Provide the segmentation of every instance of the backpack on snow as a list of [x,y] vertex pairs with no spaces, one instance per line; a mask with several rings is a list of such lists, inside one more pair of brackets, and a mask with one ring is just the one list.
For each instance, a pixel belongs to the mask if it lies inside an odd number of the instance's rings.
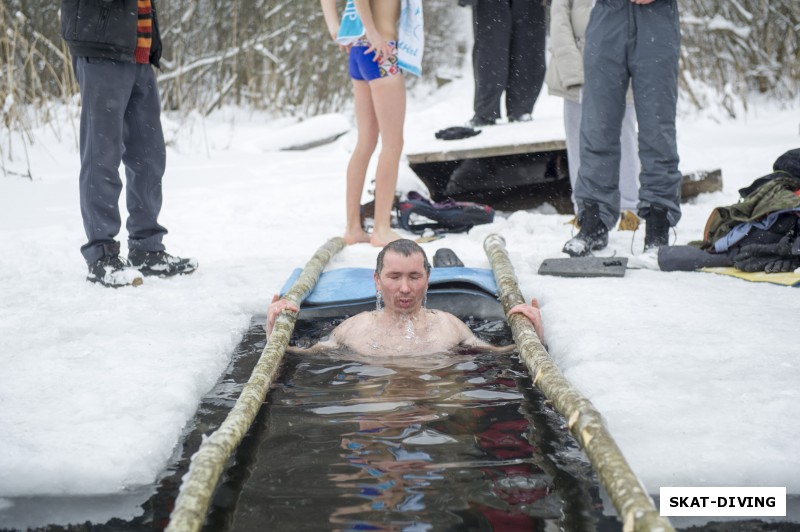
[[397,203],[397,219],[400,227],[417,234],[422,234],[426,229],[430,229],[437,233],[446,232],[466,232],[475,225],[493,222],[495,212],[490,206],[475,203],[455,201],[450,199],[440,202],[433,202],[414,191],[410,191],[406,200]]

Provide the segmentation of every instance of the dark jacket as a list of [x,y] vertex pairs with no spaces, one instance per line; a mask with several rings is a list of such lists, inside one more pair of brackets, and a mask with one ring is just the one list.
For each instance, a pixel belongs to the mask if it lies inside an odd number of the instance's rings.
[[749,186],[739,190],[740,196],[745,198],[754,192],[763,184],[773,179],[780,177],[794,177],[800,179],[800,148],[784,152],[775,162],[773,166],[773,173],[762,177],[756,180]]
[[[137,27],[138,15],[137,0],[61,0],[61,35],[67,43],[73,56],[96,57],[135,62],[134,56],[137,40]],[[149,60],[151,64],[158,66],[162,50],[156,14],[155,0],[151,0],[153,17],[152,34],[152,43]]]
[[794,192],[800,189],[800,179],[784,175],[764,183],[747,197],[732,205],[714,209],[707,222],[701,247],[706,250],[713,247],[715,242],[725,236],[738,224],[756,221],[773,212],[800,208],[800,197]]

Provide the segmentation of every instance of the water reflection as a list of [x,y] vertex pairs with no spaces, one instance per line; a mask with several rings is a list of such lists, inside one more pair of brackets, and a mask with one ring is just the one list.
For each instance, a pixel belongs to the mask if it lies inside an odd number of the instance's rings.
[[[553,423],[561,422],[553,412],[543,413],[541,396],[527,384],[530,380],[515,357],[471,353],[417,357],[401,356],[358,358],[351,356],[287,356],[283,377],[270,393],[268,412],[259,419],[259,443],[232,522],[233,530],[249,530],[257,524],[295,530],[542,530],[549,525],[562,529],[567,522],[581,525],[570,530],[595,530],[596,488],[584,459],[570,438],[552,439]],[[580,503],[564,503],[562,493],[568,486],[581,492]],[[541,447],[536,438],[549,442]]]

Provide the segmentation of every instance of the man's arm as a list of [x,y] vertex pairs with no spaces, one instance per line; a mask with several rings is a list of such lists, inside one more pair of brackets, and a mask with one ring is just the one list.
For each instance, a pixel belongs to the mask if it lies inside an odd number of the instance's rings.
[[287,346],[285,351],[288,353],[301,354],[314,354],[330,352],[340,347],[338,343],[329,339],[329,340],[318,342],[308,347],[301,347],[289,345]]
[[[470,348],[470,347],[493,353],[504,354],[514,352],[517,348],[516,344],[512,344],[500,347],[492,345],[477,338],[467,326],[461,321],[454,317],[455,321],[460,324],[459,328],[462,335],[462,339],[459,345]],[[545,346],[544,329],[538,302],[534,297],[530,305],[526,304],[519,304],[510,309],[508,314],[521,314],[529,319],[533,325],[540,342]]]
[[520,304],[515,306],[509,310],[509,315],[517,313],[522,314],[530,320],[540,341],[544,345],[545,343],[544,328],[538,301],[537,299],[533,298],[530,305],[526,304]]
[[299,309],[294,303],[286,299],[282,299],[277,294],[273,296],[272,301],[267,310],[267,320],[264,327],[266,333],[266,337],[269,338],[272,332],[276,320],[278,316],[282,311],[287,310],[297,313]]
[[475,349],[483,352],[487,352],[499,354],[505,354],[513,352],[516,348],[515,344],[500,347],[495,346],[476,337],[466,324],[452,314],[446,313],[451,326],[455,328],[458,341],[456,347],[468,349]]
[[[305,348],[288,345],[285,352],[301,354],[312,354],[331,351],[342,347],[346,345],[346,339],[356,320],[357,315],[344,321],[333,330],[328,340],[318,342],[311,346]],[[270,337],[276,320],[279,314],[285,310],[300,312],[295,304],[286,299],[281,299],[278,295],[274,295],[267,312],[267,320],[264,328],[265,328],[267,339]]]

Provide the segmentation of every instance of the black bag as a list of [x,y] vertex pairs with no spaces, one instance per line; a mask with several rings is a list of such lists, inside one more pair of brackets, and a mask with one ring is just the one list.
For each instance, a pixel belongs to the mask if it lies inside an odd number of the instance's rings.
[[417,234],[422,234],[426,229],[430,229],[437,233],[446,232],[466,232],[475,225],[493,222],[495,212],[490,206],[469,202],[461,202],[450,199],[435,203],[412,190],[408,195],[408,199],[397,204],[397,216],[399,227]]

